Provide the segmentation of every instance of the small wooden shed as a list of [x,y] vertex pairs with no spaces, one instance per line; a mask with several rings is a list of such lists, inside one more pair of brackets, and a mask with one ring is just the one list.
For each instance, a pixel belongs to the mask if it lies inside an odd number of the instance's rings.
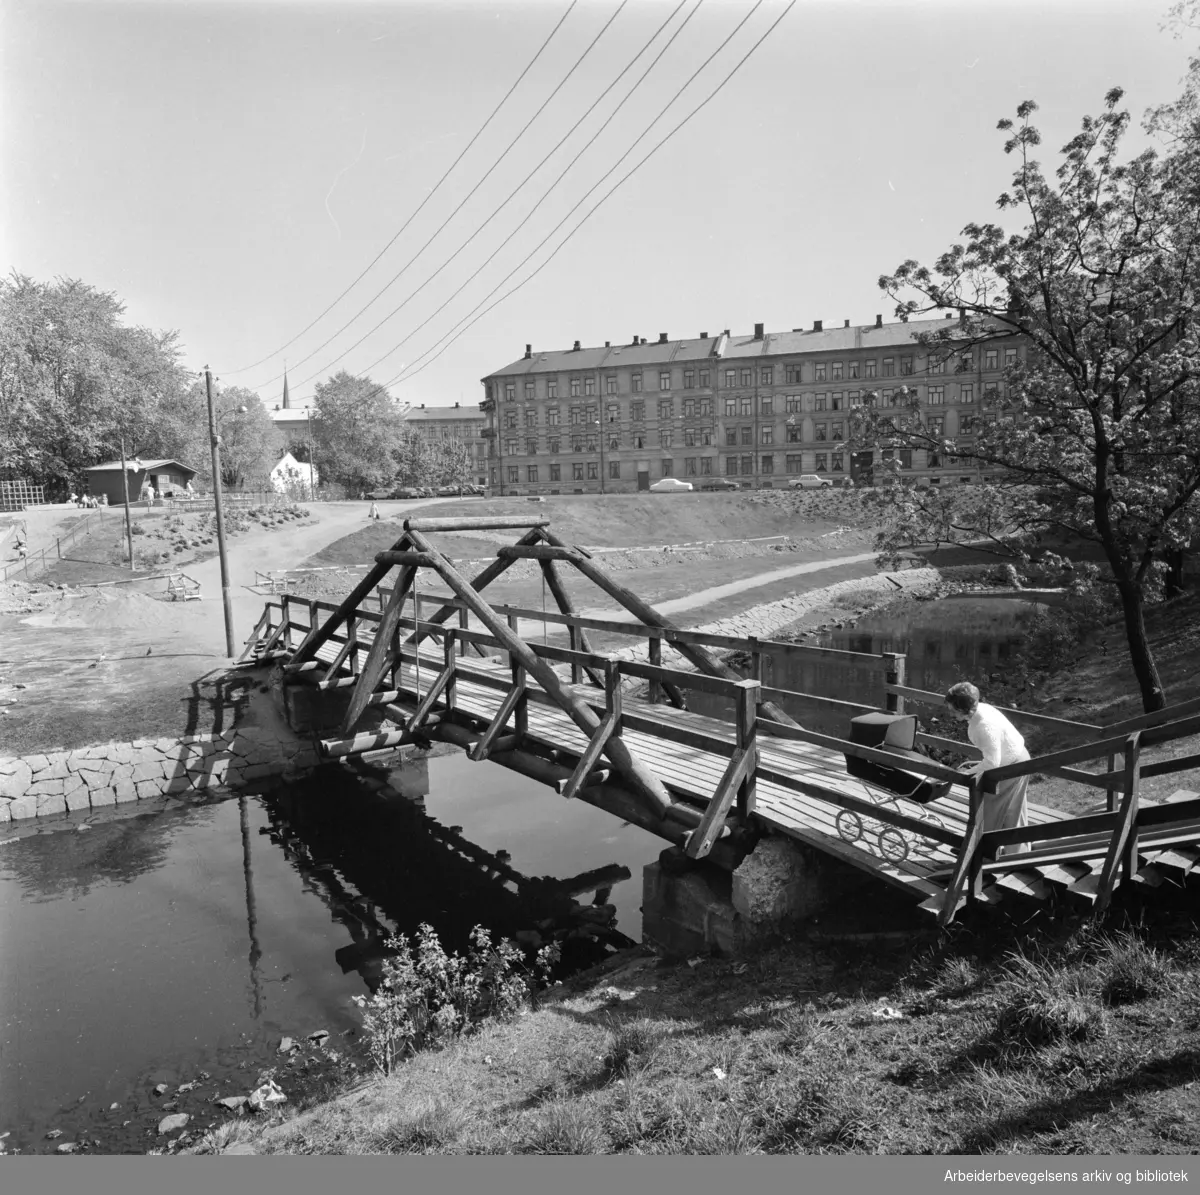
[[[140,499],[148,481],[157,497],[167,497],[185,493],[187,485],[196,475],[197,471],[175,460],[145,460],[130,458],[127,462],[129,500],[134,503]],[[96,498],[105,497],[109,505],[119,505],[125,500],[120,460],[97,465],[86,470],[87,492]]]

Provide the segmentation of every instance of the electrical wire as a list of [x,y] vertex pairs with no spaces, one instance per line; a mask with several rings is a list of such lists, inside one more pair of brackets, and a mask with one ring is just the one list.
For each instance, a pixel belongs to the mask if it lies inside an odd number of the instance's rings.
[[[295,384],[302,386],[324,373],[382,327],[397,314],[464,251],[504,209],[529,181],[569,138],[631,69],[688,1],[681,1],[617,76],[557,143],[459,247],[447,258],[413,291],[381,320],[335,358]],[[596,141],[687,24],[704,1],[700,0],[647,70],[620,102],[608,118],[541,196],[533,208],[485,262],[466,282],[472,281],[528,222],[579,159]],[[382,360],[400,346],[393,346]],[[376,362],[367,366],[366,370],[373,368]]]
[[[300,365],[314,357],[354,324],[412,265],[454,218],[513,149],[532,125],[550,104],[584,61],[626,6],[630,0],[621,0],[619,6],[546,99],[468,193],[450,213],[417,251],[385,285],[339,329],[295,364]],[[281,373],[253,389],[265,389],[281,378]]]
[[571,0],[570,5],[518,77],[471,139],[400,228],[360,274],[312,321],[294,337],[279,348],[249,365],[223,372],[230,376],[256,368],[288,348],[314,327],[326,315],[358,284],[391,247],[420,213],[459,163],[480,137],[535,64],[576,5],[579,0]]
[[[440,339],[450,338],[435,355],[417,369],[413,369],[414,362],[384,384],[382,388],[410,380],[434,362],[460,337],[481,318],[525,286],[548,265],[600,207],[666,143],[712,101],[795,6],[796,0],[791,0],[783,12],[711,93],[662,139],[593,206],[541,264],[529,275],[471,320],[471,315],[537,252],[565,221],[571,213],[516,267],[463,319],[471,321],[455,333],[455,328]],[[418,362],[431,353],[440,341],[418,358]]]

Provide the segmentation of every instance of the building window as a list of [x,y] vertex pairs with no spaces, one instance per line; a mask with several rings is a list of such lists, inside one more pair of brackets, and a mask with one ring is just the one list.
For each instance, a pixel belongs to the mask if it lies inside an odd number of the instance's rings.
[[636,423],[644,422],[645,416],[645,405],[644,400],[635,400],[631,402],[630,408],[631,420]]
[[827,366],[824,362],[814,364],[814,381],[827,381]]
[[800,364],[786,364],[784,368],[785,384],[798,384],[802,381]]
[[760,370],[760,384],[764,386],[773,386],[773,367],[762,367]]
[[995,370],[998,366],[998,350],[985,350],[984,355],[984,370]]
[[831,439],[835,441],[839,441],[843,439],[844,431],[844,426],[841,421],[831,423]]
[[505,397],[506,401],[514,401],[516,390],[515,383],[505,383]]
[[538,465],[527,465],[527,478],[530,483],[538,483]]
[[753,474],[754,470],[754,455],[741,455],[741,468],[743,474],[749,476]]
[[928,400],[929,404],[934,405],[944,404],[945,398],[944,399],[945,386],[940,384],[928,386]]
[[1017,350],[1014,348],[1006,348],[1004,351],[1004,364],[1006,368],[1014,367],[1017,363]]
[[505,412],[505,428],[515,428],[518,424],[518,415],[516,410],[509,410]]
[[945,416],[929,416],[928,423],[929,431],[932,436],[940,437],[944,435]]
[[559,397],[558,392],[558,382],[556,378],[551,378],[547,380],[547,398],[554,399]]
[[760,426],[760,444],[765,445],[769,445],[773,444],[773,434],[774,428],[768,425]]
[[534,381],[526,381],[524,384],[524,395],[527,400],[531,400],[536,397]]
[[508,480],[511,483],[519,482],[519,466],[507,466]]
[[560,422],[560,409],[556,407],[546,408],[546,421],[548,426],[559,426]]
[[689,427],[684,429],[684,443],[685,447],[695,447],[697,440],[696,428]]
[[643,431],[639,430],[635,430],[632,435],[632,446],[636,449],[641,449],[645,448],[645,435]]
[[814,438],[818,441],[825,441],[827,438],[827,425],[823,423],[814,424]]
[[798,424],[792,423],[787,426],[787,442],[792,443],[798,443],[802,441],[802,427]]
[[727,446],[736,446],[738,441],[737,438],[737,431],[736,427],[726,427],[725,432],[725,442]]
[[774,408],[773,397],[768,396],[761,399],[761,414],[765,416],[771,416],[774,412]]
[[773,455],[767,454],[761,457],[761,472],[765,475],[773,474]]
[[787,395],[785,398],[785,414],[799,413],[802,409],[802,400],[800,395]]
[[982,394],[982,405],[989,407],[996,405],[998,397],[998,387],[994,384],[985,384]]
[[685,476],[697,476],[697,462],[696,458],[685,458]]
[[588,480],[599,480],[599,465],[597,461],[589,461],[587,464],[587,474]]
[[527,454],[530,455],[536,455],[538,450],[538,442],[536,437],[527,438],[526,444]]
[[669,477],[673,475],[673,458],[661,458],[661,476],[665,477]]
[[701,416],[711,416],[713,412],[713,401],[709,398],[701,398],[699,406],[699,412]]
[[700,442],[702,446],[711,446],[713,443],[713,432],[711,428],[700,428]]
[[830,380],[842,380],[843,376],[843,363],[839,362],[833,362],[830,366]]
[[573,435],[571,441],[571,449],[573,453],[581,453],[583,450],[583,438],[577,435]]
[[844,395],[840,392],[831,394],[830,410],[836,411],[844,409]]
[[970,404],[974,402],[973,384],[964,384],[960,386],[959,402],[963,404]]
[[513,456],[517,455],[518,451],[518,441],[514,439],[505,441],[505,451],[506,455]]
[[786,455],[786,470],[788,474],[797,474],[802,472],[802,456],[798,453]]
[[557,463],[552,463],[549,467],[549,478],[551,482],[557,482],[561,481],[561,465]]
[[738,466],[738,456],[728,456],[724,458],[725,470],[726,475],[732,476],[737,475],[739,471]]
[[596,453],[598,446],[598,438],[594,435],[588,435],[586,441],[586,449],[588,453]]
[[696,413],[696,400],[693,398],[685,398],[683,401],[683,413],[684,417],[694,417]]
[[737,413],[737,399],[729,398],[724,399],[724,413],[726,417],[734,417]]
[[813,396],[813,410],[822,412],[827,409],[827,401],[828,397],[826,393],[818,393]]
[[583,414],[582,407],[578,405],[574,405],[569,408],[569,421],[572,426],[577,426],[581,424],[583,420]]
[[668,420],[674,417],[674,407],[673,400],[668,399],[658,401],[657,406],[657,415],[659,420]]
[[618,435],[614,433],[610,433],[607,443],[610,450],[616,450],[620,448],[620,439]]
[[859,376],[859,362],[855,361],[848,362],[848,370],[847,377],[851,379],[857,379]]
[[605,408],[606,412],[606,418],[608,423],[615,423],[619,422],[620,408],[618,403],[608,403]]
[[557,437],[551,437],[548,441],[548,450],[551,454],[555,454],[559,453],[561,445],[561,440]]
[[572,376],[569,380],[571,397],[578,397],[581,393],[581,380],[579,376]]
[[619,480],[620,478],[620,461],[608,461],[608,475],[610,479]]
[[753,426],[743,426],[741,429],[741,445],[753,445]]
[[913,358],[910,354],[900,357],[900,372],[901,376],[911,376],[913,373]]
[[631,374],[631,392],[641,392],[642,388],[642,375],[639,371]]
[[695,370],[685,369],[683,372],[683,385],[684,389],[694,389]]
[[578,481],[584,480],[584,468],[582,462],[572,462],[572,474],[573,480]]
[[725,388],[732,388],[736,386],[736,369],[727,369],[725,372]]
[[742,368],[740,371],[740,383],[743,388],[749,388],[752,384],[752,370],[749,368]]
[[668,448],[672,446],[672,430],[668,428],[659,429],[659,442],[661,447]]
[[592,396],[596,395],[596,377],[589,375],[584,378],[584,391],[585,395]]
[[912,450],[907,448],[901,448],[896,451],[901,468],[908,469],[912,469]]
[[707,369],[702,369],[698,371],[698,383],[700,388],[706,388],[710,386],[710,371]]
[[827,470],[827,454],[823,452],[817,452],[814,458],[814,468],[816,472],[821,472]]
[[671,376],[669,371],[659,371],[659,391],[669,391],[671,388]]
[[892,407],[894,403],[895,390],[892,388],[885,388],[881,390],[880,401],[880,405],[885,408]]
[[844,454],[839,452],[831,454],[831,470],[837,472],[844,471]]
[[874,379],[876,376],[876,362],[873,358],[863,362],[864,371],[863,376],[869,379]]
[[895,372],[894,363],[894,359],[890,358],[884,358],[882,362],[882,376],[888,377],[893,376]]
[[753,415],[753,397],[742,397],[739,401],[739,407],[741,416],[745,417],[749,417]]
[[524,414],[525,427],[535,427],[537,423],[537,408],[527,408]]

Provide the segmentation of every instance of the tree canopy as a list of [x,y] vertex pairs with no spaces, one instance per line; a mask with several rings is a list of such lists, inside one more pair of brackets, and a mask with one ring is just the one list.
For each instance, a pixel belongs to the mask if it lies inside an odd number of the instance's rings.
[[909,387],[886,409],[874,393],[851,421],[853,443],[922,447],[985,465],[986,485],[945,487],[941,492],[890,484],[880,491],[891,516],[879,545],[887,553],[929,542],[987,541],[1008,551],[1026,551],[1033,537],[1055,530],[1099,546],[1119,596],[1134,670],[1147,710],[1166,703],[1146,634],[1143,609],[1158,591],[1163,561],[1195,541],[1200,520],[1200,204],[1200,112],[1185,102],[1170,108],[1172,135],[1161,152],[1151,149],[1123,161],[1120,150],[1130,122],[1118,89],[1110,90],[1099,115],[1085,117],[1051,176],[1032,155],[1042,138],[1030,120],[1037,106],[1028,100],[1000,124],[1006,153],[1018,158],[1010,188],[998,198],[998,208],[1024,225],[1011,233],[997,223],[971,223],[931,268],[910,259],[879,280],[901,319],[938,310],[958,311],[960,317],[918,337],[935,362],[1001,337],[1020,337],[1023,359],[1006,371],[1000,416],[968,439],[946,440]]
[[354,492],[365,490],[391,481],[397,469],[392,454],[400,439],[403,427],[401,410],[385,389],[366,377],[359,377],[340,371],[327,381],[316,385],[312,421],[316,466],[323,480],[335,482]]

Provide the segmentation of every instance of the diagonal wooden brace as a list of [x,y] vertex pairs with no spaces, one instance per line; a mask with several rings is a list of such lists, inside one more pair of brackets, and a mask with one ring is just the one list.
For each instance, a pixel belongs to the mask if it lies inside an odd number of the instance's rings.
[[398,625],[402,605],[418,571],[414,565],[404,569],[400,581],[391,594],[376,631],[374,639],[355,686],[340,732],[343,737],[349,737],[357,722],[367,708],[376,686],[391,662],[394,650],[393,637]]
[[1129,738],[1126,746],[1123,783],[1124,793],[1118,813],[1118,821],[1109,844],[1105,859],[1096,882],[1095,912],[1102,912],[1107,906],[1118,881],[1118,872],[1123,870],[1127,879],[1131,879],[1137,865],[1137,816],[1139,804],[1140,770],[1140,731],[1135,731]]
[[978,895],[981,860],[979,848],[983,832],[983,794],[980,776],[973,776],[970,782],[969,812],[966,832],[960,847],[957,860],[938,915],[938,924],[944,927],[950,923],[964,902]]
[[442,670],[435,679],[426,694],[421,698],[416,710],[405,726],[406,731],[413,734],[421,728],[433,710],[436,703],[443,692],[455,677],[455,666],[453,661],[450,666]]
[[603,718],[584,750],[571,776],[562,790],[561,795],[566,799],[574,799],[586,784],[600,756],[617,727],[619,713],[610,711]]
[[332,662],[325,674],[323,681],[329,681],[335,679],[338,671],[358,645],[356,634],[350,634],[345,643]]
[[525,696],[525,678],[522,673],[516,680],[505,696],[495,716],[484,732],[482,737],[471,751],[469,757],[476,762],[486,760],[505,725]]
[[703,858],[710,852],[714,844],[721,835],[727,815],[743,782],[754,769],[757,752],[755,747],[738,748],[732,756],[699,824],[689,835],[684,846],[685,856],[695,859]]

